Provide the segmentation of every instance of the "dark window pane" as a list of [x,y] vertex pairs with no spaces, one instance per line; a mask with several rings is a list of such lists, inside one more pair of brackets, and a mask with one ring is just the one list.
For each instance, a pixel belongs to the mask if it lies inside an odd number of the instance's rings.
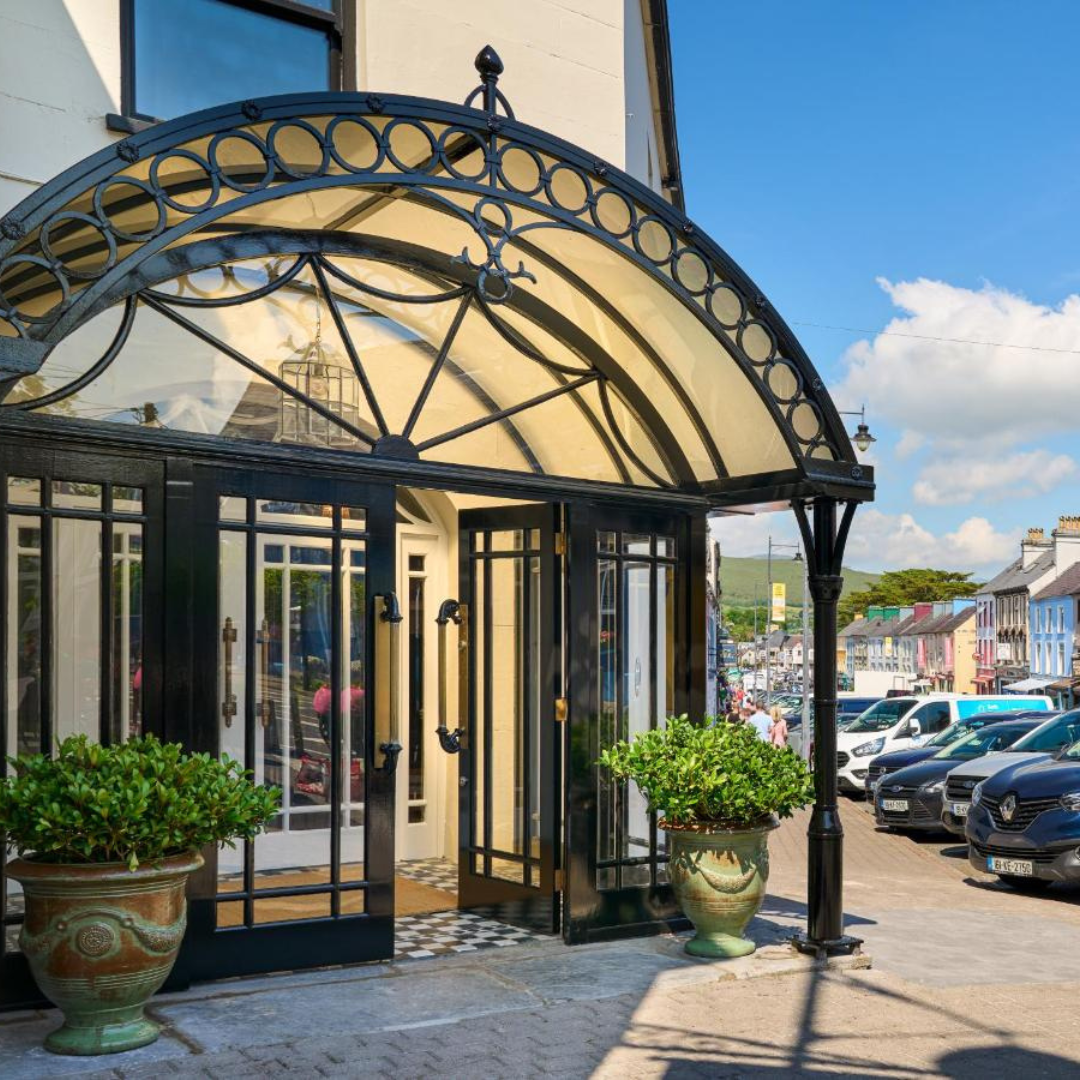
[[[159,118],[168,118],[227,102],[281,93],[329,90],[329,39],[325,32],[216,0],[135,0],[135,108],[138,113]],[[310,5],[325,8],[328,0]]]

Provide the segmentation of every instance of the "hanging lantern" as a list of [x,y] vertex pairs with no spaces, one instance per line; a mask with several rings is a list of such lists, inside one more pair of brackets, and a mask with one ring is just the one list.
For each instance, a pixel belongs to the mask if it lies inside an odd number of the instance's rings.
[[321,302],[317,307],[316,333],[301,359],[282,363],[280,377],[299,397],[282,392],[279,439],[284,442],[335,447],[354,447],[357,439],[322,412],[306,403],[310,401],[350,424],[359,427],[359,383],[353,371],[343,366],[327,354],[321,335]]

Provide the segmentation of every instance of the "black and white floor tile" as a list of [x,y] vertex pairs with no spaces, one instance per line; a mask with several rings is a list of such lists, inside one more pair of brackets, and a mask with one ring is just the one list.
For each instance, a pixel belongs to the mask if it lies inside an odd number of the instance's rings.
[[395,873],[399,876],[407,878],[456,894],[458,887],[458,871],[456,862],[442,858],[429,858],[397,862]]
[[533,943],[545,940],[540,935],[469,912],[448,911],[424,915],[398,917],[395,921],[395,959],[399,961],[471,953],[483,950]]

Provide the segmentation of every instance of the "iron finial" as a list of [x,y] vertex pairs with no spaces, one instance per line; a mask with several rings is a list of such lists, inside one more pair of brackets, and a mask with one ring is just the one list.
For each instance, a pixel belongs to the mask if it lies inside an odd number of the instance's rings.
[[465,101],[466,106],[472,106],[480,97],[483,110],[491,116],[495,115],[497,108],[501,105],[507,117],[513,120],[514,114],[507,100],[497,87],[499,76],[504,72],[504,64],[495,49],[490,44],[484,46],[477,55],[474,62],[481,79],[481,85],[474,90]]
[[476,57],[474,63],[476,68],[484,82],[497,80],[504,70],[504,65],[494,48],[489,44],[483,47]]

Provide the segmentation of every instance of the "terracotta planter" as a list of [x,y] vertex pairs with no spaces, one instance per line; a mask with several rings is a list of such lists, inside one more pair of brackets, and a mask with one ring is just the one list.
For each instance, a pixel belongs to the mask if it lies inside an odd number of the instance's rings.
[[132,873],[122,864],[51,864],[18,859],[7,866],[8,873],[23,886],[27,907],[19,942],[41,991],[64,1012],[64,1024],[46,1038],[46,1048],[60,1054],[93,1055],[133,1049],[155,1041],[159,1027],[142,1013],[147,1000],[161,987],[172,968],[186,928],[185,888],[188,875],[203,864],[199,853],[191,853],[144,865]]
[[686,945],[686,951],[693,955],[713,958],[736,957],[752,953],[757,946],[744,935],[747,926],[760,909],[764,901],[769,870],[768,834],[780,824],[777,818],[771,817],[758,825],[745,827],[682,829],[664,827],[670,843],[669,875],[683,913],[694,923],[696,934]]

